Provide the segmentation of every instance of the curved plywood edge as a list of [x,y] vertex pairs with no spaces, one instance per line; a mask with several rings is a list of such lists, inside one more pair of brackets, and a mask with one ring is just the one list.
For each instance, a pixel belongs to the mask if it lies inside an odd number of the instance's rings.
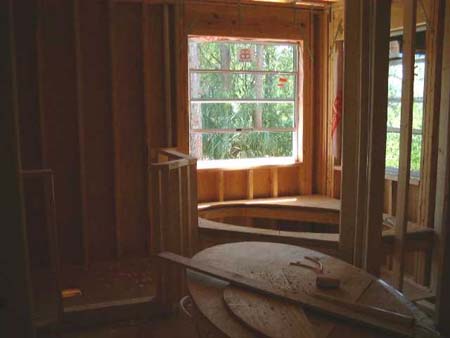
[[199,216],[210,219],[215,219],[228,216],[256,217],[270,219],[278,219],[299,221],[337,225],[339,224],[339,216],[340,202],[339,200],[319,195],[309,195],[305,196],[300,196],[245,200],[240,200],[198,204]]
[[203,218],[199,218],[199,229],[201,234],[207,234],[211,232],[216,234],[220,234],[220,237],[226,239],[230,236],[235,236],[237,240],[249,239],[253,240],[285,243],[300,246],[324,248],[334,250],[338,250],[339,234],[329,233],[296,232],[288,231],[281,231],[269,229],[265,229],[226,224],[209,220]]
[[319,209],[340,212],[340,200],[321,195],[303,195],[301,196],[291,196],[272,198],[265,198],[249,200],[237,200],[220,202],[200,203],[198,207],[201,210],[218,208],[226,206],[251,206],[274,207],[291,207]]

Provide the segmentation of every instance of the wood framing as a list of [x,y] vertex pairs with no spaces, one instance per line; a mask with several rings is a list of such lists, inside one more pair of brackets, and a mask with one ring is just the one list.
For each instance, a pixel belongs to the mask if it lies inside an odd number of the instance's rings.
[[408,218],[408,196],[410,177],[411,144],[412,138],[413,104],[415,45],[417,5],[417,0],[413,0],[404,2],[404,21],[403,44],[403,65],[402,96],[400,145],[399,178],[398,185],[395,232],[396,234],[396,244],[394,248],[393,262],[394,286],[401,291],[403,287],[405,248],[404,242]]
[[[360,19],[360,15],[362,7],[362,2],[357,0],[347,0],[345,3],[345,21],[344,28],[345,40],[352,42],[344,44],[344,75],[343,98],[343,140],[342,145],[345,150],[342,157],[341,201],[340,236],[340,247],[341,257],[348,262],[353,262],[353,253],[357,214],[356,215],[357,197],[357,189],[356,178],[358,177],[357,158],[358,151],[357,144],[359,137],[359,132],[357,126],[359,125],[358,118],[360,104],[360,97],[358,89],[360,85],[360,74],[362,65],[360,55],[360,47],[362,43],[360,30],[361,24]],[[356,71],[346,71],[350,67]]]
[[362,253],[363,258],[362,265],[366,270],[375,275],[379,275],[379,271],[381,263],[381,257],[376,253],[381,242],[381,235],[383,219],[384,181],[384,167],[385,158],[388,82],[388,62],[389,34],[390,8],[390,1],[377,1],[373,6],[369,26],[371,39],[369,48],[371,65],[370,72],[370,78],[369,98],[370,110],[368,119],[370,126],[368,135],[367,180],[367,199],[362,207],[367,210],[366,223],[362,225],[365,229],[362,244],[363,248]]
[[439,132],[439,141],[437,171],[436,208],[435,211],[434,222],[437,239],[434,249],[434,262],[432,278],[433,287],[436,291],[436,320],[443,335],[447,336],[450,335],[450,322],[447,317],[450,312],[450,210],[450,122],[450,4],[447,0],[445,11],[445,28],[443,38],[442,80],[440,109]]
[[341,195],[340,248],[342,257],[374,274],[378,274],[381,261],[376,252],[381,242],[384,184],[384,165],[387,98],[387,76],[389,39],[390,1],[369,2],[347,1],[345,9],[345,41],[352,41],[345,44],[344,54],[345,58],[343,129],[343,153]]
[[0,119],[0,156],[2,164],[0,177],[2,200],[2,234],[0,238],[0,256],[2,257],[0,285],[2,290],[2,316],[0,320],[0,335],[7,337],[30,338],[34,337],[32,315],[31,281],[29,267],[29,259],[27,245],[27,239],[24,212],[22,179],[19,172],[21,168],[18,121],[18,90],[16,72],[16,50],[14,30],[13,1],[9,0],[0,3],[0,37],[4,43],[1,51],[0,74],[0,89],[4,98],[0,102],[0,109],[2,113]]

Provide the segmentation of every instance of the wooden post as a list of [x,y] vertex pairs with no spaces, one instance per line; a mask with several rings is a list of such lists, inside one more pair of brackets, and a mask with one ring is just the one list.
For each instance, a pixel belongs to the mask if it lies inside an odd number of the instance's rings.
[[163,4],[163,35],[164,57],[164,78],[165,100],[166,127],[166,137],[167,135],[166,146],[170,148],[173,144],[172,137],[172,80],[171,59],[170,36],[169,4]]
[[115,230],[116,252],[116,258],[120,258],[122,255],[122,249],[120,225],[120,209],[121,193],[119,187],[120,180],[119,173],[119,163],[118,156],[116,151],[119,147],[119,135],[117,121],[117,83],[115,50],[114,17],[114,9],[115,7],[114,0],[109,0],[108,6],[109,18],[109,39],[110,47],[111,69],[111,109],[112,115],[113,137],[114,161],[114,190],[115,200],[114,198],[115,206]]
[[393,260],[394,286],[401,291],[403,287],[405,247],[405,238],[407,229],[408,217],[408,197],[410,177],[410,169],[411,149],[412,133],[414,74],[415,46],[417,0],[404,1],[404,24],[403,47],[403,69],[402,92],[402,101],[400,135],[400,156],[398,182],[396,215],[395,238]]
[[20,148],[19,144],[16,67],[13,7],[12,0],[0,2],[0,40],[5,42],[0,52],[2,57],[0,64],[0,90],[3,98],[0,102],[0,148],[1,169],[0,182],[2,198],[2,233],[0,237],[0,255],[1,259],[0,276],[1,299],[0,310],[2,314],[0,318],[0,336],[7,337],[27,338],[34,337],[32,318],[31,280],[30,276],[24,210],[22,180],[19,171],[21,166],[20,159]]
[[[445,0],[437,0],[431,2],[430,16],[430,23],[427,27],[426,34],[426,64],[424,118],[424,128],[422,138],[422,158],[420,174],[418,222],[420,226],[429,228],[433,227],[434,222],[437,160],[439,124],[439,115],[441,87],[442,47],[443,45],[442,40],[444,23],[445,5]],[[430,281],[430,264],[429,253],[418,253],[416,265],[416,277],[419,283],[425,285],[429,285]]]
[[364,2],[348,0],[346,6],[345,39],[352,42],[345,44],[345,61],[344,88],[343,139],[342,199],[340,229],[340,247],[342,257],[376,275],[379,273],[380,261],[377,251],[381,244],[382,221],[384,190],[384,167],[386,128],[390,11],[390,2],[386,0],[374,2]]
[[[360,50],[361,42],[360,27],[361,23],[360,20],[362,2],[358,0],[346,0],[345,5],[345,20],[344,29],[345,41],[349,41],[352,43],[344,43],[344,71],[343,106],[343,115],[342,119],[343,129],[343,139],[342,146],[344,150],[342,158],[341,201],[339,248],[340,247],[341,258],[349,262],[353,262],[353,253],[356,224],[357,187],[356,178],[358,173],[357,162],[359,130],[355,127],[359,125],[359,117],[360,97],[359,93],[361,64]],[[354,70],[349,72],[350,67]]]
[[450,312],[450,200],[450,91],[450,2],[447,0],[445,11],[445,28],[443,38],[442,80],[440,110],[438,159],[437,168],[437,173],[436,206],[434,219],[434,223],[436,234],[436,239],[434,251],[432,277],[432,282],[433,288],[436,292],[436,320],[439,329],[444,336],[450,336],[450,322],[447,317]]
[[89,228],[87,212],[86,172],[85,155],[85,143],[84,120],[84,108],[83,85],[83,80],[82,71],[83,63],[81,50],[80,29],[80,25],[79,0],[73,1],[74,14],[73,18],[74,24],[75,50],[76,63],[77,97],[78,129],[79,148],[80,168],[80,182],[81,204],[82,236],[83,235],[83,259],[86,269],[89,265],[90,256],[89,251]]

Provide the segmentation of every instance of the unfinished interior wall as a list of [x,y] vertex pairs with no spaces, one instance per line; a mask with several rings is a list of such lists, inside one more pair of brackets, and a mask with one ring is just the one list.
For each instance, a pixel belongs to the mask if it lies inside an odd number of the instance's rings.
[[[37,60],[35,65],[20,58],[18,68],[27,90],[21,90],[20,105],[23,169],[49,168],[55,171],[57,222],[59,232],[62,262],[76,264],[119,257],[144,255],[146,251],[148,219],[147,186],[147,138],[152,146],[161,146],[164,130],[158,123],[160,111],[156,105],[160,102],[158,90],[150,90],[150,112],[151,130],[147,132],[146,115],[144,110],[143,45],[143,6],[139,4],[115,3],[107,1],[64,1],[36,0],[31,3],[14,2],[18,28],[17,49],[27,53],[27,59]],[[39,208],[35,208],[30,218],[30,243],[44,242],[45,234],[39,215]],[[154,48],[154,62],[150,63],[154,84],[162,81],[157,71],[161,62],[157,52],[161,48]],[[157,43],[162,29],[152,30],[148,22],[149,37]],[[34,199],[43,198],[35,188],[26,195]],[[37,255],[44,249],[44,244],[32,251]],[[149,11],[159,8],[147,6]]]
[[[324,167],[320,161],[324,138],[323,97],[321,86],[325,74],[324,57],[319,57],[325,48],[326,13],[285,5],[264,4],[250,5],[188,2],[168,7],[167,25],[164,20],[164,4],[121,1],[53,0],[14,1],[14,11],[17,29],[18,74],[22,80],[19,101],[23,170],[49,168],[55,172],[57,222],[63,263],[77,264],[146,254],[148,245],[148,179],[146,169],[149,162],[151,149],[173,145],[186,152],[188,148],[187,64],[187,34],[203,34],[304,40],[306,47],[308,84],[305,94],[304,162],[286,167],[224,172],[201,171],[199,175],[199,201],[205,201],[321,193],[324,189]],[[40,183],[31,183],[27,190],[30,240],[35,261],[45,263],[48,259],[46,251],[45,216],[39,204],[44,195]],[[166,60],[170,60],[169,74],[174,80],[168,88]],[[167,118],[167,100],[171,101],[172,116]],[[169,39],[169,53],[164,42],[165,31]]]

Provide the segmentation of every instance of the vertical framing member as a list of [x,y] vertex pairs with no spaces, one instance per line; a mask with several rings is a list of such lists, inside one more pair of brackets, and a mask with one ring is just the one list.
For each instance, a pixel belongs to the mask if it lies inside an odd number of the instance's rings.
[[405,241],[408,219],[408,199],[410,176],[411,143],[412,139],[412,129],[414,89],[414,71],[415,49],[416,18],[417,14],[417,0],[404,1],[404,24],[403,47],[403,72],[402,89],[400,137],[400,155],[398,181],[395,233],[393,260],[393,284],[397,289],[402,290],[404,274]]
[[450,335],[450,322],[447,315],[450,311],[450,291],[449,287],[450,281],[450,174],[450,65],[450,2],[446,1],[445,12],[445,25],[442,43],[444,44],[443,49],[442,76],[439,131],[439,141],[438,152],[436,202],[434,221],[436,236],[434,251],[432,277],[432,284],[433,288],[436,292],[436,320],[439,329],[444,336]]
[[[384,168],[387,97],[387,74],[389,41],[390,1],[364,2],[353,0],[347,0],[345,8],[345,40],[352,42],[345,44],[344,67],[351,65],[352,71],[344,72],[343,150],[342,199],[340,226],[340,248],[342,258],[359,266],[374,274],[378,274],[380,263],[377,251],[381,244],[381,231],[384,191]],[[385,72],[379,70],[385,68]]]

